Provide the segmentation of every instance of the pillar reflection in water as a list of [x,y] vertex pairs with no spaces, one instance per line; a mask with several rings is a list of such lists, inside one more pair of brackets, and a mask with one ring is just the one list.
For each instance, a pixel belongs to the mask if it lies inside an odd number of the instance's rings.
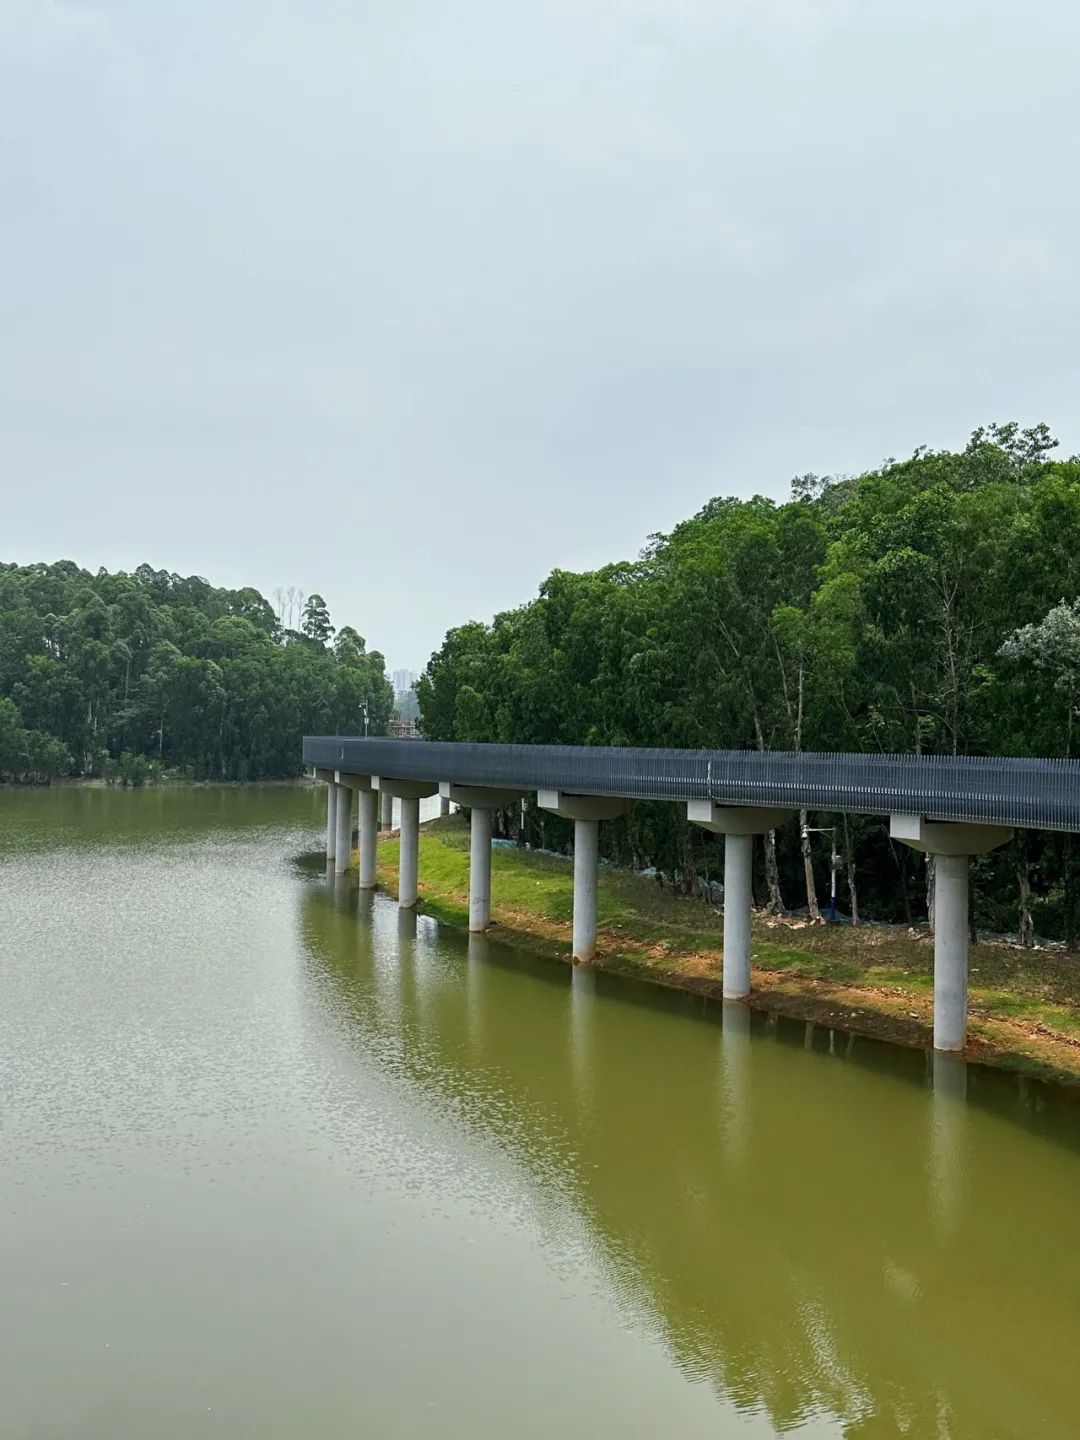
[[481,1042],[483,1027],[483,1008],[482,1001],[485,979],[485,971],[491,956],[491,942],[485,933],[470,933],[468,937],[466,991],[467,1024],[470,1043],[474,1048]]
[[749,1079],[751,1010],[745,1002],[726,1000],[722,1002],[722,1031],[720,1043],[720,1058],[724,1141],[729,1161],[741,1165],[745,1157],[748,1135]]
[[343,908],[351,903],[351,895],[352,887],[349,875],[336,869],[335,862],[330,862],[328,869],[328,879],[330,888],[336,908]]
[[593,1088],[591,1070],[591,1034],[595,1019],[597,971],[590,965],[574,965],[571,969],[570,997],[570,1024],[569,1031],[570,1059],[575,1093],[580,1106],[590,1105]]
[[375,900],[375,894],[373,890],[357,888],[356,912],[359,929],[359,935],[365,944],[369,943],[374,922]]
[[[976,1440],[991,1434],[1024,1434],[1021,1399],[1040,1393],[1057,1419],[1069,1386],[1078,1262],[1057,1237],[1068,1230],[1067,1197],[1079,1163],[1073,1152],[986,1117],[987,1099],[1006,1091],[1008,1080],[978,1072],[978,1107],[966,1106],[966,1067],[952,1055],[927,1056],[935,1086],[928,1096],[922,1056],[880,1045],[788,1019],[759,1020],[740,1002],[717,1006],[642,990],[583,966],[564,971],[478,934],[468,941],[377,898],[367,1006],[363,962],[338,906],[321,904],[322,886],[307,891],[320,953],[346,956],[334,973],[345,989],[360,1059],[402,1075],[446,1116],[439,1135],[451,1145],[459,1121],[469,1130],[462,1165],[477,1164],[477,1140],[516,1162],[537,1212],[552,1215],[551,1244],[570,1231],[596,1251],[629,1318],[642,1315],[688,1376],[769,1415],[776,1433],[937,1435]],[[1001,1304],[1039,1339],[1018,1348],[1000,1324]],[[1022,1248],[1015,1243],[1015,1215],[1035,1217]],[[371,913],[349,901],[365,926]]]
[[377,1011],[384,1021],[398,1026],[404,1021],[401,994],[401,963],[399,953],[399,926],[402,913],[381,897],[372,892],[361,892],[362,897],[358,917],[360,925],[367,928],[371,961],[371,983]]
[[931,1056],[932,1078],[929,1173],[930,1202],[934,1223],[940,1237],[945,1240],[953,1235],[960,1221],[963,1196],[963,1181],[968,1123],[967,1100],[967,1064],[960,1056],[944,1051],[934,1051]]

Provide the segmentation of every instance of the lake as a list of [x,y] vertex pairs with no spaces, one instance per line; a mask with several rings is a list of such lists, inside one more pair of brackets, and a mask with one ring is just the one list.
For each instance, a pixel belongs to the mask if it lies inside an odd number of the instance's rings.
[[534,958],[488,937],[468,937],[325,872],[325,792],[299,787],[0,790],[0,1436],[14,1440],[185,1440],[189,1437],[770,1437],[1074,1437],[1080,1428],[1080,1098],[1076,1093]]

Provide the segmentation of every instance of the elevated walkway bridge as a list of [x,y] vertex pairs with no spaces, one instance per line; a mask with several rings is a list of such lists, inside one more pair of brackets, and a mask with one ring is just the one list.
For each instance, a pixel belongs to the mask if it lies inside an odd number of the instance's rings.
[[379,798],[385,824],[392,797],[401,799],[399,906],[417,903],[419,799],[436,793],[471,810],[470,929],[480,932],[490,923],[491,812],[535,791],[538,805],[575,822],[573,950],[575,960],[588,964],[595,955],[598,827],[645,799],[684,805],[689,820],[725,837],[723,987],[727,999],[746,999],[750,992],[752,837],[774,828],[802,809],[888,816],[892,838],[935,857],[935,1048],[962,1051],[966,1039],[969,858],[1008,842],[1015,827],[1080,832],[1080,761],[1054,759],[959,757],[416,742],[413,738],[305,737],[302,758],[328,786],[327,859],[342,871],[351,852],[352,792],[359,793],[360,884],[374,887]]

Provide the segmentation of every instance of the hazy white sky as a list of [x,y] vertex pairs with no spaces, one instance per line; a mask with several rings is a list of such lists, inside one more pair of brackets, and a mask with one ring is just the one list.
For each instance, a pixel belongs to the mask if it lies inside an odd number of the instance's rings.
[[580,568],[634,555],[649,532],[668,528],[717,493],[785,495],[794,472],[856,470],[923,443],[953,444],[986,419],[1049,420],[1069,451],[1080,449],[1076,406],[1080,327],[1077,77],[1080,6],[1068,0],[295,0],[0,0],[0,560],[60,559],[129,569],[143,561],[226,584],[295,585],[324,594],[336,623],[354,623],[397,666],[420,667],[449,625],[521,602],[554,566]]

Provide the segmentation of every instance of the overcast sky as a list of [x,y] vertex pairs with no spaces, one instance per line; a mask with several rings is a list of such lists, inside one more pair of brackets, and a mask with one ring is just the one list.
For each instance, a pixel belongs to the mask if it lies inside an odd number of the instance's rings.
[[548,571],[626,558],[717,493],[785,495],[795,472],[852,472],[923,443],[954,444],[987,419],[1049,420],[1068,453],[1079,449],[1080,312],[1077,69],[1080,9],[1074,0],[158,0],[0,0],[0,560],[74,559],[92,568],[151,564],[227,584],[315,589],[396,666],[421,667],[450,625],[525,601]]

